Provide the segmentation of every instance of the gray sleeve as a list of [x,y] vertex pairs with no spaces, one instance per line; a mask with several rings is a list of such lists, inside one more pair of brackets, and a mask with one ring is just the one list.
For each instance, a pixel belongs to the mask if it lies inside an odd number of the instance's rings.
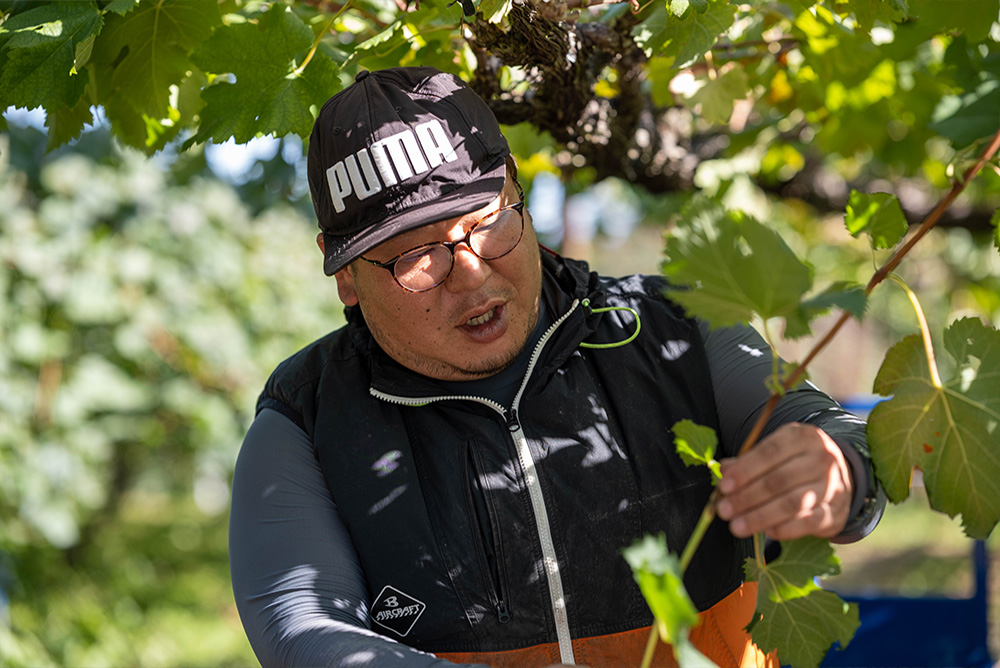
[[369,603],[359,558],[330,495],[308,435],[282,414],[265,408],[255,419],[240,450],[234,474],[229,532],[230,569],[236,603],[246,634],[262,666],[320,666],[436,668],[456,665],[391,640],[371,630],[368,615]]
[[[720,447],[722,456],[734,456],[751,430],[769,397],[766,380],[771,373],[773,359],[770,348],[759,334],[748,325],[710,330],[703,322],[701,330],[707,353],[720,423]],[[838,403],[809,382],[804,382],[783,397],[766,424],[763,436],[771,433],[781,425],[790,422],[808,423],[820,427],[839,445],[850,466],[855,489],[848,525],[832,542],[843,543],[857,541],[872,531],[881,517],[887,499],[873,472],[865,432],[865,422],[844,410]]]

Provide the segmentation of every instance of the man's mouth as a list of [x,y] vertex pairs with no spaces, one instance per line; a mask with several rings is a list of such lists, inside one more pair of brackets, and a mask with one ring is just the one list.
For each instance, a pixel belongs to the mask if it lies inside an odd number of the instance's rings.
[[496,311],[496,306],[482,315],[471,318],[465,323],[468,326],[478,326],[484,324],[493,318]]

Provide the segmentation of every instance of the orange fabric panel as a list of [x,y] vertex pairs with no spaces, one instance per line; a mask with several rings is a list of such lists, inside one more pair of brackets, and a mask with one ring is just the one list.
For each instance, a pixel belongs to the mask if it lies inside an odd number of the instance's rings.
[[437,657],[457,663],[479,663],[488,665],[494,668],[518,668],[543,667],[561,663],[558,643],[550,643],[526,648],[496,652],[435,653]]
[[[703,653],[723,668],[779,668],[775,654],[764,655],[752,642],[744,629],[751,619],[756,603],[757,583],[746,583],[710,609],[701,613],[701,623],[691,631],[691,642]],[[573,640],[573,649],[577,665],[599,668],[637,668],[641,663],[651,629],[647,627],[621,633]],[[496,652],[454,653],[438,653],[438,657],[459,663],[481,663],[497,668],[539,668],[560,663],[558,644],[552,643],[522,649]],[[656,668],[678,668],[672,653],[664,643],[658,643],[652,664]]]

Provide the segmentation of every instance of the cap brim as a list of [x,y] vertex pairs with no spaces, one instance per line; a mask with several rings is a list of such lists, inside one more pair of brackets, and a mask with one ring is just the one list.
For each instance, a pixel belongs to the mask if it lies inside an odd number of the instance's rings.
[[506,156],[500,156],[499,165],[491,169],[482,176],[473,180],[445,195],[420,205],[413,206],[393,216],[389,216],[376,224],[351,235],[337,236],[324,233],[324,246],[325,250],[324,273],[330,276],[341,270],[369,250],[397,235],[422,226],[465,215],[483,208],[499,196],[506,182]]

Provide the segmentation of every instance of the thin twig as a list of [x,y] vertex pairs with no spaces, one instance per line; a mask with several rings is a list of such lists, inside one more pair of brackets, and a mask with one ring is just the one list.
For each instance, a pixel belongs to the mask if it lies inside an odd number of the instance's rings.
[[[965,172],[962,179],[954,183],[952,188],[938,204],[924,219],[917,231],[872,277],[865,289],[867,295],[892,272],[918,241],[937,224],[944,212],[961,193],[972,179],[1000,148],[1000,130],[998,130],[987,147],[983,150],[978,161]],[[789,389],[803,377],[806,367],[851,317],[850,313],[844,312],[824,338],[808,353],[806,357],[784,383],[785,389]]]
[[896,283],[902,288],[909,299],[914,310],[918,321],[927,358],[929,377],[934,388],[941,389],[943,386],[938,370],[929,328],[922,308],[916,295],[902,279],[895,275],[890,275],[889,279]]
[[334,23],[340,16],[340,15],[350,7],[352,0],[344,4],[317,35],[306,57],[302,63],[293,73],[297,76],[301,75],[310,62],[318,48],[318,47],[326,33],[331,29]]
[[655,618],[651,627],[651,631],[647,642],[640,668],[649,668],[651,665],[658,639],[658,634],[657,621]]

